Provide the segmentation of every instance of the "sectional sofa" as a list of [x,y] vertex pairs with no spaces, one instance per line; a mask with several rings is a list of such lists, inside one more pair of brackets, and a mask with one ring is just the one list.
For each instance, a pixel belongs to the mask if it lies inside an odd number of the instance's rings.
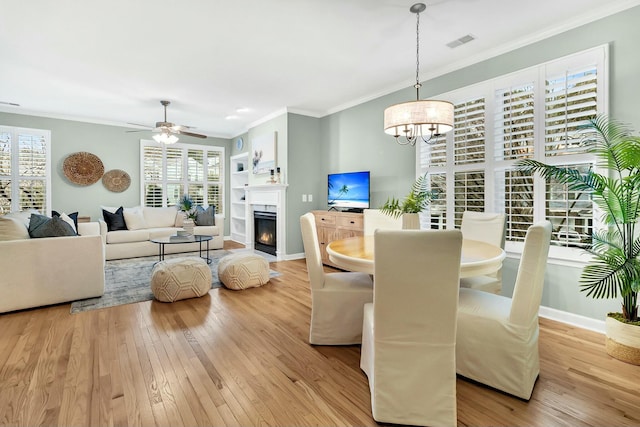
[[[103,219],[99,220],[101,235],[105,244],[105,252],[106,260],[110,260],[155,255],[159,253],[159,245],[150,241],[150,239],[175,235],[177,231],[183,229],[184,213],[173,207],[162,208],[158,207],[135,207],[133,208],[123,208],[123,214],[127,229],[110,231],[107,223]],[[224,215],[215,214],[215,225],[194,226],[192,234],[197,235],[208,235],[214,237],[209,243],[209,249],[222,249],[224,241]],[[182,243],[178,244],[165,245],[165,254],[196,251],[200,248],[199,243]],[[117,208],[103,207],[104,210],[116,212]],[[207,243],[202,243],[204,249]]]
[[[30,238],[26,226],[15,221],[16,230],[23,233],[22,236],[13,235],[11,240],[0,240],[0,306],[0,313],[100,296],[104,294],[104,249],[97,222],[78,224],[79,236]],[[24,231],[17,226],[21,225]]]

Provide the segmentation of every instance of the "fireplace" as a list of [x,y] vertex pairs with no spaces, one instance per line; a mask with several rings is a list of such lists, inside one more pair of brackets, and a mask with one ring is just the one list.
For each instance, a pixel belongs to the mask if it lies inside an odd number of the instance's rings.
[[254,249],[257,250],[274,255],[276,255],[277,241],[276,242],[277,228],[277,215],[275,212],[259,211],[254,211]]

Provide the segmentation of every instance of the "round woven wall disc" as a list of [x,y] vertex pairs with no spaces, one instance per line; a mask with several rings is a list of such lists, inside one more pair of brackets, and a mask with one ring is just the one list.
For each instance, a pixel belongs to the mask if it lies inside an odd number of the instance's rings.
[[94,154],[87,152],[78,152],[70,155],[64,160],[63,167],[63,173],[71,182],[83,186],[90,185],[98,181],[104,173],[104,166],[101,160]]
[[130,185],[131,180],[129,174],[123,170],[118,169],[114,169],[107,172],[103,175],[102,180],[103,185],[110,191],[119,193],[125,191]]

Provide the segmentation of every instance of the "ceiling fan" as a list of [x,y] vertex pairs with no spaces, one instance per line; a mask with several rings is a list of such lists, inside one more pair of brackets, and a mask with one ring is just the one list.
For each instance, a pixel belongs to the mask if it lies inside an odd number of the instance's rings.
[[[128,123],[128,124],[150,128],[153,132],[157,132],[157,134],[153,136],[154,140],[161,143],[170,144],[177,142],[178,140],[177,134],[190,136],[200,138],[207,138],[207,136],[205,135],[187,131],[192,127],[183,125],[177,125],[167,121],[167,107],[170,103],[170,101],[164,100],[159,101],[164,108],[164,121],[156,122],[155,127],[134,123]],[[139,132],[142,130],[135,130],[133,131],[126,131],[129,132]]]

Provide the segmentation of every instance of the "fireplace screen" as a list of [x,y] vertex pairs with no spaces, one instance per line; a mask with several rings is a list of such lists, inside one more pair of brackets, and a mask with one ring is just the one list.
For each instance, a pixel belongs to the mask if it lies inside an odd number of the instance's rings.
[[271,254],[276,256],[276,213],[260,211],[254,211],[254,249]]

